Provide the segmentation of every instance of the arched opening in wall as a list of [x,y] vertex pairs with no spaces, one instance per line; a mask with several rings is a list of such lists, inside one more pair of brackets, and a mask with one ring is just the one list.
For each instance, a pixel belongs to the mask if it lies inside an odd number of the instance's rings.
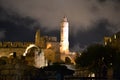
[[38,53],[36,54],[40,55],[41,51],[39,51],[37,47],[33,47],[29,49],[28,48],[26,56],[33,57],[35,57],[35,53]]
[[67,64],[71,64],[71,59],[69,57],[65,57],[65,63]]
[[47,65],[47,61],[44,54],[43,50],[39,48],[39,47],[34,44],[30,45],[26,48],[24,55],[23,53],[23,56],[25,56],[25,60],[27,61],[28,65],[34,66],[38,68],[42,67]]
[[27,56],[26,55],[31,48],[36,48],[35,52],[36,51],[40,53],[41,53],[41,51],[39,47],[34,44],[32,44],[28,46],[23,54],[23,56]]
[[74,58],[70,57],[72,56],[69,56],[65,57],[65,63],[70,64],[74,64],[75,65],[76,64]]
[[37,47],[32,47],[28,49],[25,57],[26,57],[25,60],[26,60],[28,65],[35,66],[36,62],[36,56],[40,55],[41,53],[40,54]]

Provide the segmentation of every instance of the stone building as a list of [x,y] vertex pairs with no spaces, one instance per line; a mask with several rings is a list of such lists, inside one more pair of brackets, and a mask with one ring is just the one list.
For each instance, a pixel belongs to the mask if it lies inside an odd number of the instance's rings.
[[104,37],[104,45],[109,45],[119,50],[120,52],[120,44],[119,46],[120,42],[120,32],[119,32],[115,34],[114,34],[110,37]]

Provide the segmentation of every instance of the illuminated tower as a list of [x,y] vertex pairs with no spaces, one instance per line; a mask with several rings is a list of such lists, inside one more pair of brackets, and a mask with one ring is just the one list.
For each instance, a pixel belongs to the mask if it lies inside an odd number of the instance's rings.
[[61,23],[61,30],[60,35],[61,33],[60,37],[61,35],[60,46],[60,52],[66,54],[70,53],[69,52],[69,40],[68,42],[69,36],[69,24],[66,17],[64,17],[62,22]]

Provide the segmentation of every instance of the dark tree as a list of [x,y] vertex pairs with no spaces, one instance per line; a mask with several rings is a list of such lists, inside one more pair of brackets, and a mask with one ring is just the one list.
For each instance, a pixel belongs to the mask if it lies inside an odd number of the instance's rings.
[[106,46],[98,44],[95,44],[90,46],[85,50],[84,50],[81,56],[76,58],[76,60],[75,60],[77,64],[81,67],[86,67],[91,71],[95,73],[100,77],[105,77],[107,74],[107,69],[111,67],[112,67],[113,61],[114,61],[114,57],[116,53],[116,50],[109,46]]

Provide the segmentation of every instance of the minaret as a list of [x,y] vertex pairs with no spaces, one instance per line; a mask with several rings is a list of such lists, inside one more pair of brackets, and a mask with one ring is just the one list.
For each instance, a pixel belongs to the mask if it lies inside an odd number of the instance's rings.
[[61,36],[60,34],[61,37],[60,40],[61,38],[60,43],[60,52],[66,54],[70,53],[69,52],[69,39],[68,41],[69,37],[69,24],[67,20],[67,17],[64,17],[61,23],[61,33],[60,31]]

